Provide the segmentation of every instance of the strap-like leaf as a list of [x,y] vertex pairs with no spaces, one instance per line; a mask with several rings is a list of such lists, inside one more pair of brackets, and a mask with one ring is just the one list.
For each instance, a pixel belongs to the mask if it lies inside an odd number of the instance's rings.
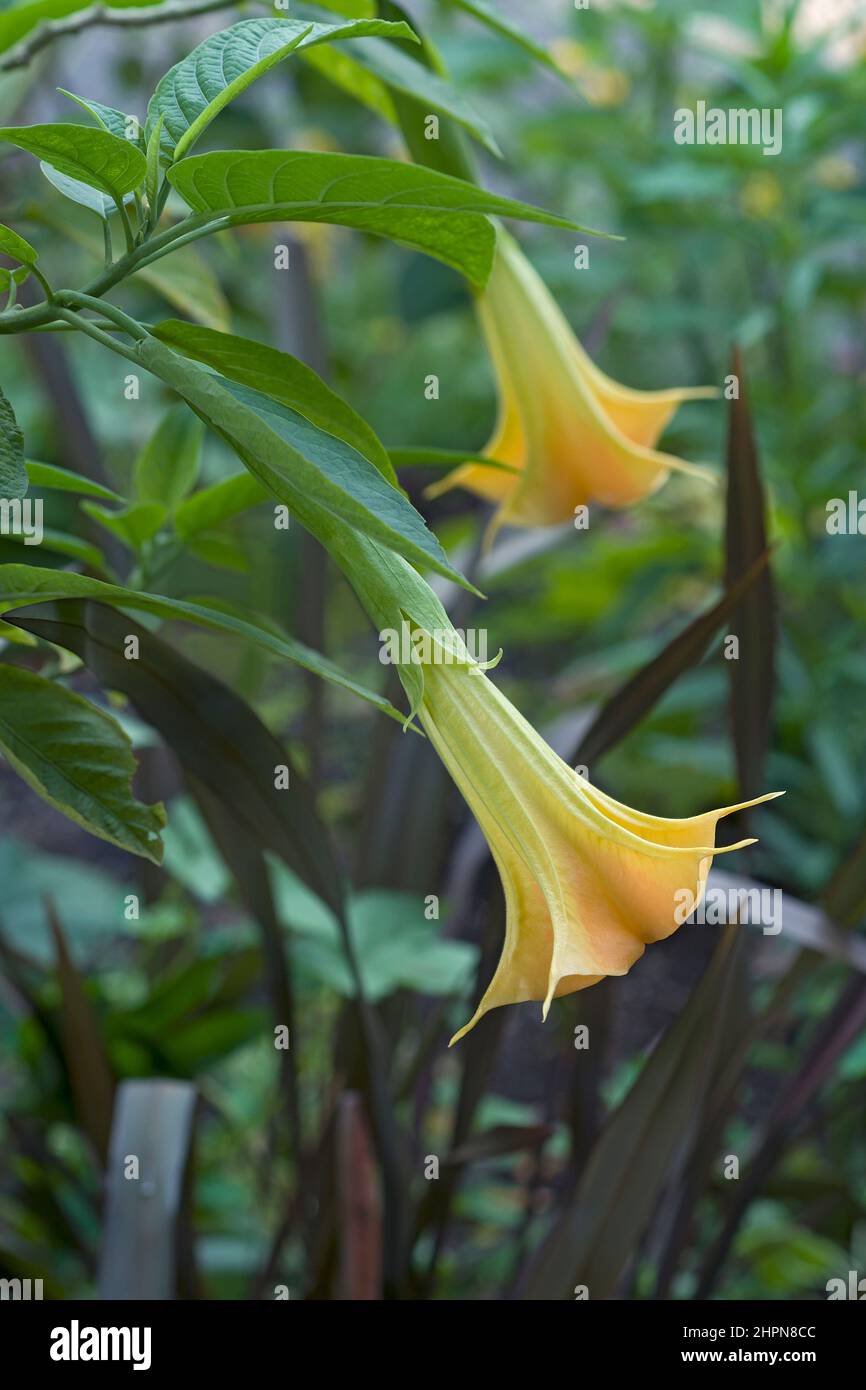
[[164,163],[183,157],[221,110],[260,77],[300,47],[308,47],[338,39],[383,35],[414,40],[412,30],[405,24],[374,20],[358,20],[332,25],[289,19],[265,18],[242,21],[205,40],[162,78],[149,104],[145,130],[148,140],[160,115],[165,120],[160,144]]
[[[732,616],[731,629],[740,639],[739,659],[728,662],[731,691],[731,710],[740,795],[745,800],[757,795],[763,784],[762,772],[769,741],[774,682],[775,615],[772,577],[767,567],[743,597]],[[752,424],[740,352],[735,350],[731,370],[739,384],[738,395],[731,401],[727,450],[726,579],[729,590],[767,548],[766,502],[754,429]]]
[[406,718],[386,700],[350,678],[326,658],[293,638],[245,618],[241,618],[206,604],[144,593],[77,574],[20,564],[0,565],[0,612],[6,613],[27,605],[66,598],[91,598],[112,606],[147,612],[164,619],[191,622],[226,635],[243,638],[282,660],[292,662],[363,699],[402,724]]
[[77,694],[24,668],[1,666],[0,671],[0,747],[12,767],[46,801],[90,833],[159,864],[163,853],[159,834],[166,820],[161,805],[146,806],[134,799],[131,784],[136,765],[127,736],[114,719]]
[[55,465],[27,459],[26,468],[31,486],[35,488],[47,488],[87,496],[97,497],[107,501],[121,502],[122,498],[118,494],[101,484],[65,468]]

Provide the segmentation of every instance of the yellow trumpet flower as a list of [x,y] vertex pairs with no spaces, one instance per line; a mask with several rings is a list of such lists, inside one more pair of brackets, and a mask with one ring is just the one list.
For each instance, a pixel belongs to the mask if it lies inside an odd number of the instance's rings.
[[511,466],[507,472],[475,463],[463,464],[427,491],[433,497],[459,484],[498,505],[493,530],[504,524],[543,527],[573,518],[577,506],[593,502],[620,508],[645,498],[663,484],[672,470],[708,478],[707,471],[654,448],[661,434],[682,401],[716,396],[715,388],[676,388],[659,391],[632,390],[607,377],[588,357],[546,286],[511,237],[500,229],[496,259],[488,284],[476,303],[499,385],[499,416],[484,456]]
[[545,1019],[552,999],[592,985],[608,975],[625,975],[650,942],[667,938],[680,924],[677,910],[687,890],[699,904],[713,857],[755,842],[749,839],[716,849],[716,825],[723,816],[782,794],[775,793],[685,819],[667,819],[637,812],[601,792],[559,758],[477,665],[424,664],[424,692],[418,713],[425,730],[483,830],[503,881],[506,906],[505,942],[497,970],[472,1019],[450,1041],[461,1039],[489,1009],[507,1004],[539,999]]

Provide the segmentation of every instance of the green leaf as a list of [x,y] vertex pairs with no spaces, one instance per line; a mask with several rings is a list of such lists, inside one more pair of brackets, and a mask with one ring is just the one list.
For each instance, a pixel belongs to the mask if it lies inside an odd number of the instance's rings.
[[350,678],[326,658],[293,638],[260,625],[253,620],[240,618],[204,604],[141,592],[80,575],[23,564],[0,565],[0,612],[7,612],[26,605],[67,598],[90,598],[116,607],[144,611],[166,620],[187,621],[227,635],[243,638],[281,659],[290,661],[361,698],[401,723],[405,717],[386,700]]
[[458,450],[429,448],[422,446],[397,446],[388,450],[390,460],[395,469],[407,467],[436,467],[446,469],[451,469],[464,463],[471,463],[496,470],[514,473],[519,471],[515,466],[490,458],[486,455]]
[[[76,535],[44,525],[42,529],[41,547],[44,552],[67,556],[87,566],[99,574],[108,575],[105,558],[97,546]],[[20,533],[12,532],[4,537],[5,542],[26,545],[26,538]]]
[[29,266],[18,266],[14,270],[10,270],[4,267],[0,267],[0,291],[8,291],[13,283],[17,286],[22,284],[28,279],[31,272]]
[[301,46],[307,47],[341,38],[358,38],[377,35],[415,39],[409,25],[378,20],[357,20],[331,25],[288,19],[265,18],[245,20],[208,38],[162,78],[149,104],[146,125],[148,140],[160,114],[165,118],[161,147],[164,161],[181,158],[223,108],[261,76]]
[[27,493],[28,480],[23,447],[23,435],[17,422],[11,405],[0,387],[0,498],[7,499],[21,498]]
[[[25,620],[32,632],[77,654],[104,688],[121,691],[132,700],[141,718],[156,729],[176,754],[186,776],[203,784],[223,805],[234,835],[247,834],[258,848],[278,855],[321,897],[338,909],[342,900],[342,876],[325,824],[319,819],[311,790],[285,748],[255,713],[229,686],[194,664],[166,642],[104,606],[88,602],[65,602],[43,607]],[[284,764],[289,768],[291,796],[274,787],[273,768]],[[130,631],[139,638],[139,660],[127,661],[123,654],[124,637]],[[175,802],[171,807],[171,824],[174,829]],[[170,834],[166,836],[167,859]]]
[[495,32],[521,47],[538,61],[568,81],[568,76],[564,73],[548,50],[531,39],[519,28],[504,17],[486,0],[450,0],[451,4],[469,14]]
[[176,405],[168,411],[137,459],[134,469],[134,478],[137,494],[142,502],[161,503],[170,516],[194,486],[199,470],[204,432],[203,423],[184,405]]
[[107,1160],[114,1088],[114,1080],[97,1019],[94,1014],[83,977],[76,966],[58,914],[56,899],[48,895],[45,901],[46,914],[54,945],[61,1000],[61,1033],[64,1059],[78,1123],[91,1140],[103,1164]]
[[176,320],[169,320],[154,326],[153,333],[161,342],[209,366],[235,382],[252,387],[297,411],[320,428],[338,436],[371,461],[389,481],[396,484],[396,479],[385,449],[367,422],[330,389],[312,369],[295,357],[249,339],[213,331]]
[[271,499],[271,495],[249,472],[245,472],[223,480],[199,491],[182,502],[175,513],[174,524],[178,535],[185,539],[190,538],[201,532],[210,530],[224,521],[254,506]]
[[100,498],[107,501],[122,502],[122,498],[118,494],[101,484],[63,467],[27,459],[26,468],[31,486],[51,489]]
[[146,162],[147,166],[145,184],[145,192],[148,205],[151,210],[157,210],[160,182],[160,156],[161,138],[164,121],[164,116],[161,112],[147,140],[146,155]]
[[168,515],[166,507],[159,502],[148,501],[134,504],[119,511],[111,511],[94,502],[85,502],[81,504],[82,511],[102,526],[128,547],[137,551],[155,536],[166,520]]
[[324,45],[302,51],[300,56],[305,65],[317,72],[341,91],[345,92],[395,127],[399,123],[395,105],[385,83],[371,71],[362,65],[355,56],[336,47]]
[[245,549],[233,535],[217,531],[199,533],[189,539],[188,546],[189,552],[203,562],[213,567],[236,573],[244,574],[250,572],[250,564]]
[[[45,161],[40,161],[40,170],[48,180],[63,196],[97,214],[102,220],[106,221],[119,210],[114,199],[78,179],[72,178],[61,172]],[[132,193],[124,196],[124,203],[130,203],[134,201]]]
[[59,123],[18,127],[0,127],[0,141],[5,141],[31,153],[60,173],[77,180],[109,196],[116,203],[143,182],[146,171],[145,157],[135,145],[104,130],[77,125]]
[[387,87],[419,102],[425,111],[450,118],[476,139],[492,154],[500,156],[501,152],[492,131],[487,123],[449,82],[393,45],[382,40],[374,40],[359,51],[356,61],[380,79]]
[[166,821],[162,805],[146,806],[134,799],[131,785],[136,766],[128,738],[115,720],[80,696],[27,670],[4,665],[0,670],[0,747],[13,768],[43,799],[94,835],[159,864],[162,852],[160,832]]
[[587,232],[576,223],[524,203],[500,197],[464,180],[413,164],[369,156],[276,150],[218,152],[186,158],[170,170],[167,178],[196,213],[210,213],[223,219],[222,226],[278,221],[331,222],[391,238],[417,248],[456,268],[478,287],[483,287],[492,267],[496,234],[488,216],[510,217]]
[[679,678],[701,660],[722,622],[729,618],[765,571],[769,554],[765,552],[726,592],[717,603],[696,618],[639,671],[625,682],[604,705],[582,737],[578,748],[569,760],[590,767],[640,722]]
[[319,7],[323,8],[349,18],[367,18],[374,17],[376,13],[376,0],[318,0]]
[[38,253],[30,244],[16,232],[0,223],[0,252],[25,265],[34,265],[38,258]]
[[305,417],[260,392],[208,372],[167,349],[150,336],[135,349],[141,365],[177,391],[236,452],[252,473],[298,516],[302,524],[324,544],[343,531],[366,534],[416,564],[420,564],[464,585],[466,581],[453,569],[439,543],[406,497],[388,482],[363,455],[342,440],[314,426]]
[[[62,88],[56,89],[91,114],[101,128],[106,130],[121,139],[129,140],[140,149],[144,149],[143,135],[137,118],[93,100],[82,97]],[[135,133],[130,136],[130,129]]]

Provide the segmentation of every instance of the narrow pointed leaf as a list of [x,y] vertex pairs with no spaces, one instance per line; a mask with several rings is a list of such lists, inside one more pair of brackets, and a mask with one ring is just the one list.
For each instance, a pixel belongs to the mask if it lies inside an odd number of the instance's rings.
[[6,613],[26,605],[66,598],[92,598],[117,608],[144,611],[167,620],[188,621],[221,633],[250,641],[275,656],[298,665],[363,699],[402,724],[405,717],[389,702],[346,675],[325,657],[287,635],[205,604],[144,593],[80,575],[28,565],[8,564],[0,566],[0,612]]
[[532,1265],[524,1297],[535,1300],[572,1298],[575,1285],[587,1285],[590,1300],[614,1297],[626,1263],[639,1244],[676,1159],[693,1129],[694,1121],[718,1056],[728,1002],[733,990],[737,963],[736,926],[727,928],[691,1000],[648,1059],[630,1091],[603,1128],[567,1211],[557,1217],[557,1224]]
[[119,502],[123,500],[118,494],[101,484],[63,467],[27,459],[26,465],[27,472],[31,486],[37,489],[46,488],[99,498],[108,501]]
[[[743,800],[757,795],[763,784],[763,767],[769,742],[774,679],[775,615],[772,579],[769,569],[764,569],[732,614],[731,630],[739,637],[739,657],[729,662],[731,709],[739,785]],[[742,360],[737,349],[730,369],[739,382],[738,397],[730,402],[727,454],[726,583],[729,590],[767,548],[766,504],[755,436],[747,397]]]
[[649,663],[623,685],[607,702],[583,737],[571,761],[590,766],[640,722],[681,675],[700,661],[723,621],[730,616],[766,568],[769,556],[764,552],[755,562],[711,608],[697,618],[680,633]]
[[98,1024],[86,992],[84,982],[68,948],[56,904],[50,899],[45,903],[49,925],[53,939],[61,993],[62,1042],[64,1058],[79,1124],[90,1139],[103,1162],[107,1157],[115,1088],[114,1079]]

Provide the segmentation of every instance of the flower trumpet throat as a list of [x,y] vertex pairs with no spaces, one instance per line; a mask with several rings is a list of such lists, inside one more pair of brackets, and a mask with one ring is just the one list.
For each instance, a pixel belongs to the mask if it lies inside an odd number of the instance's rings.
[[711,478],[705,469],[655,449],[658,439],[682,401],[716,396],[716,388],[676,388],[659,391],[632,390],[607,377],[588,357],[544,283],[511,237],[500,229],[495,263],[489,282],[476,304],[498,382],[499,412],[494,432],[482,453],[516,471],[499,470],[475,463],[464,464],[427,490],[432,496],[461,485],[498,505],[493,529],[505,524],[531,526],[551,525],[571,519],[577,506],[593,502],[619,508],[641,500],[659,488],[674,470]]
[[542,1000],[545,1019],[552,999],[592,985],[608,975],[624,975],[644,951],[646,944],[669,937],[679,924],[677,908],[686,889],[700,902],[713,856],[751,844],[753,839],[716,849],[715,836],[718,820],[735,811],[770,799],[778,793],[685,819],[670,819],[638,813],[601,792],[561,760],[479,668],[439,664],[426,666],[419,719],[484,832],[502,879],[506,906],[505,942],[497,970],[472,1019],[450,1041],[457,1042],[490,1008],[530,1000]]

